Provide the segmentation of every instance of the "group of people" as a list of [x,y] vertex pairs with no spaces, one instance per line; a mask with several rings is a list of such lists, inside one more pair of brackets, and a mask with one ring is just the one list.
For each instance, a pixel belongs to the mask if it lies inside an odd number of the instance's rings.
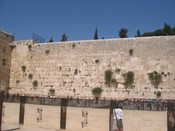
[[166,101],[158,100],[150,100],[136,99],[132,99],[130,100],[126,100],[122,102],[122,107],[123,105],[124,109],[130,109],[145,110],[152,110],[163,111],[167,110],[167,103]]

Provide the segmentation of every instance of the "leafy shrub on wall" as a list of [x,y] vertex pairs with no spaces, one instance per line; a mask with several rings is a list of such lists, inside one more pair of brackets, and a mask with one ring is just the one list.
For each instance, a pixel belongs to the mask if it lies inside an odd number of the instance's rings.
[[22,66],[21,67],[22,71],[25,72],[26,70],[26,66],[24,65]]
[[157,89],[161,82],[162,82],[162,78],[161,74],[156,71],[152,71],[154,72],[148,73],[148,77],[151,83],[154,87],[155,88]]
[[100,87],[97,87],[92,89],[92,93],[96,99],[96,103],[97,103],[99,98],[101,95],[103,91]]
[[134,72],[130,71],[129,71],[128,72],[123,74],[124,80],[124,82],[125,80],[124,85],[126,89],[131,88],[133,88],[133,85],[135,77]]
[[109,86],[110,87],[112,79],[113,72],[110,70],[106,70],[105,73],[105,84]]
[[158,91],[156,93],[157,98],[160,98],[161,97],[161,93],[162,92]]
[[32,74],[29,74],[28,77],[30,80],[34,77],[33,76]]
[[38,86],[38,81],[36,80],[34,80],[32,84],[33,84],[33,88],[37,88]]

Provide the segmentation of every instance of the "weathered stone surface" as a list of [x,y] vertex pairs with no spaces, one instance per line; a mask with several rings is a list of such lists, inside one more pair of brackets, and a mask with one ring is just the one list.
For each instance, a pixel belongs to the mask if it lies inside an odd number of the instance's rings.
[[10,62],[11,52],[11,48],[9,44],[11,42],[14,40],[14,37],[11,35],[7,33],[0,30],[0,90],[3,91],[7,91],[7,90],[9,86],[10,70]]
[[[171,99],[175,97],[175,67],[174,69],[175,61],[174,62],[175,54],[175,36],[162,36],[160,37],[152,37],[117,39],[95,40],[48,43],[41,43],[37,44],[31,41],[16,41],[12,44],[17,46],[12,51],[11,57],[10,88],[11,88],[10,93],[15,94],[15,93],[29,95],[36,95],[47,96],[50,89],[55,89],[55,96],[68,97],[66,96],[79,97],[93,97],[92,93],[92,89],[96,87],[100,87],[104,90],[101,97],[112,98],[156,98],[155,91],[161,91],[161,98]],[[148,73],[152,72],[156,71],[162,74],[162,83],[159,85],[159,89],[154,89],[148,78]],[[124,83],[123,74],[129,71],[133,71],[135,77],[133,86],[136,88],[125,90],[123,83]],[[105,71],[109,69],[113,72],[113,78],[119,83],[116,89],[112,84],[109,88],[105,83]],[[32,76],[32,78],[28,76]]]

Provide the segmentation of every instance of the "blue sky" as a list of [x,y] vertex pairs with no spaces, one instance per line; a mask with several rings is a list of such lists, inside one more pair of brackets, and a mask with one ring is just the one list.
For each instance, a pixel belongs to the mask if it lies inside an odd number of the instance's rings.
[[140,29],[141,33],[155,30],[162,27],[165,21],[166,22],[171,25],[175,26],[175,0],[0,0],[0,27],[6,31],[14,34],[17,40],[32,39],[32,33],[38,33],[47,40],[53,35],[54,40],[59,41],[62,33],[66,33],[70,38],[70,40],[81,40],[92,39],[96,27],[97,27],[101,36],[105,38],[114,38],[118,37],[118,30],[123,27],[128,28],[129,32],[128,33],[129,37],[133,37],[136,33],[136,29]]

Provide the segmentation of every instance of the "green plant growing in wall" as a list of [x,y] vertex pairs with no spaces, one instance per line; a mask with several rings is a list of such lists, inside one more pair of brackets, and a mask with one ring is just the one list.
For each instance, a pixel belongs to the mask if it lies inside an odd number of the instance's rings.
[[157,98],[161,97],[161,93],[162,92],[158,91],[156,93]]
[[34,80],[32,84],[33,84],[33,88],[36,89],[38,86],[38,81],[36,80]]
[[103,91],[100,87],[97,87],[92,89],[92,93],[96,100],[97,103],[98,101],[98,100],[101,95]]
[[21,67],[22,71],[25,72],[26,70],[26,66],[24,65],[22,66]]
[[34,77],[33,76],[32,74],[29,74],[28,77],[30,80]]
[[110,70],[106,70],[105,73],[105,84],[109,86],[110,87],[112,79],[113,72]]
[[129,51],[129,55],[132,56],[133,56],[133,49],[130,49]]
[[123,74],[124,80],[125,82],[124,83],[125,89],[132,88],[133,88],[134,78],[135,80],[134,76],[135,77],[134,73],[135,72],[129,71],[128,72]]
[[148,73],[148,76],[151,83],[154,87],[155,88],[157,89],[161,82],[162,82],[162,78],[161,74],[156,71],[152,71],[154,72]]
[[48,95],[51,96],[55,96],[55,89],[49,89]]

